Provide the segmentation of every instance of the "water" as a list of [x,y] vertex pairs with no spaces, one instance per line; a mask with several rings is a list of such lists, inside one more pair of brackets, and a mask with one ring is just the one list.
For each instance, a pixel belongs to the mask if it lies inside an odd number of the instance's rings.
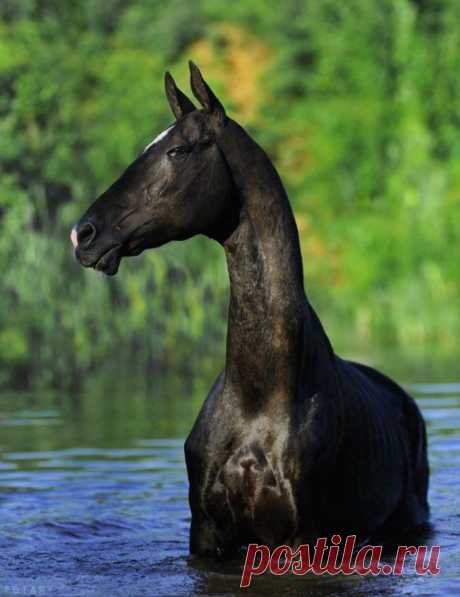
[[[232,595],[240,592],[241,562],[206,565],[188,559],[188,538],[189,516],[183,442],[202,401],[208,381],[175,383],[167,380],[163,385],[136,390],[113,379],[113,384],[87,386],[80,396],[41,394],[2,394],[0,401],[0,595],[83,595],[94,596]],[[460,594],[460,383],[438,383],[409,385],[422,409],[428,424],[431,468],[432,529],[427,536],[428,545],[441,544],[440,576],[418,578],[410,569],[401,577],[274,577],[269,574],[254,578],[250,595],[438,595]]]

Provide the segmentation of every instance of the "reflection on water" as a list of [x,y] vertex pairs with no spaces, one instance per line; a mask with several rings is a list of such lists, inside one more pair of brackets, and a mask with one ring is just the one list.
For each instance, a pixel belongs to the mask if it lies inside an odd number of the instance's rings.
[[[188,536],[189,516],[183,442],[206,392],[206,381],[199,387],[184,383],[180,386],[169,380],[165,385],[134,391],[130,387],[114,389],[108,385],[88,387],[81,396],[18,394],[0,395],[0,595],[229,595],[239,592],[241,563],[205,565],[188,560]],[[454,594],[458,589],[460,566],[460,383],[412,384],[411,390],[416,396],[428,423],[432,475],[430,495],[433,529],[427,544],[441,544],[441,574],[437,577],[418,577],[410,570],[403,577],[340,577],[302,578],[262,576],[254,579],[251,594],[270,595],[311,595]]]

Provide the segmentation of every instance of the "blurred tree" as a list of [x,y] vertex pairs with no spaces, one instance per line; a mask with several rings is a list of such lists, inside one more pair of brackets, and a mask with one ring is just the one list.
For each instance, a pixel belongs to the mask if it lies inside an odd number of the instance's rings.
[[307,288],[338,345],[388,342],[406,345],[436,343],[440,350],[452,350],[459,332],[459,299],[460,180],[458,164],[460,149],[460,4],[455,0],[312,0],[308,2],[263,0],[226,2],[219,0],[180,1],[90,0],[63,3],[56,0],[3,0],[0,7],[0,264],[3,273],[0,300],[0,385],[68,385],[114,358],[133,359],[142,371],[157,367],[216,369],[223,352],[227,281],[221,251],[201,238],[125,261],[118,277],[110,280],[82,270],[73,261],[67,235],[71,225],[94,198],[110,184],[157,132],[172,122],[163,93],[163,72],[170,67],[186,87],[186,59],[197,59],[235,117],[248,127],[277,163],[294,202],[304,250]]

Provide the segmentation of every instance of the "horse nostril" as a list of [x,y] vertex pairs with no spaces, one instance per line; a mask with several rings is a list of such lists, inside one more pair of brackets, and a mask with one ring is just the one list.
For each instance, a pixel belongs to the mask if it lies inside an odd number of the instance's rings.
[[77,232],[77,245],[84,247],[88,247],[92,243],[96,236],[97,232],[95,226],[90,222],[85,222],[79,226],[78,225]]

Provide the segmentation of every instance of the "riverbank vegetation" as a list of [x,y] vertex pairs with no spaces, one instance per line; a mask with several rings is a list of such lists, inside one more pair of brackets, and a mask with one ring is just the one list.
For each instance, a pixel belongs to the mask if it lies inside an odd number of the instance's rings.
[[31,0],[3,0],[0,6],[0,368],[0,386],[75,386],[90,372],[132,360],[140,372],[164,369],[216,371],[223,359],[228,285],[222,251],[202,237],[124,261],[117,277],[110,279],[82,269],[74,261],[68,237],[71,225],[156,134],[172,122],[163,90],[163,72],[169,68],[188,94],[187,59],[193,58],[222,97],[231,115],[248,129],[274,159],[289,192],[299,227],[304,258],[306,291],[340,352],[364,354],[374,345],[452,353],[460,332],[460,4],[455,0],[313,0],[309,2],[262,0],[224,2],[220,0],[168,1],[119,0],[66,2]]

